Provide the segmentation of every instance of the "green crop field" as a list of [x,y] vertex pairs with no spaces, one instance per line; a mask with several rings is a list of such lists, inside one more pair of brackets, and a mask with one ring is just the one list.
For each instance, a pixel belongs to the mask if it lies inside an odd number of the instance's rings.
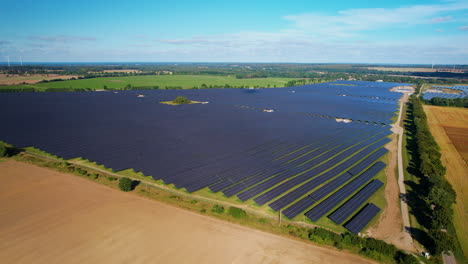
[[143,76],[109,77],[94,78],[88,79],[72,80],[42,83],[18,85],[0,86],[0,89],[5,88],[34,88],[39,90],[43,90],[49,88],[77,88],[103,89],[105,85],[109,88],[119,89],[129,85],[136,87],[153,86],[159,86],[159,88],[163,89],[167,87],[180,87],[186,89],[195,87],[199,87],[203,84],[210,86],[223,86],[227,84],[231,86],[258,87],[283,87],[288,81],[293,79],[287,78],[267,78],[245,79],[239,79],[229,76],[192,75],[146,75]]

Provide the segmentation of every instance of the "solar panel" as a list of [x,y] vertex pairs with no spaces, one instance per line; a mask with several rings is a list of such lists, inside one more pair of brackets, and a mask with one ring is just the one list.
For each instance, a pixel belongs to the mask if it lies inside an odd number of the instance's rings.
[[308,208],[312,206],[316,201],[311,198],[307,196],[300,200],[289,207],[282,211],[282,213],[290,219],[292,219]]
[[[366,183],[372,178],[381,170],[386,166],[383,162],[378,162],[375,164],[361,175],[360,175],[330,196],[313,208],[304,214],[314,222],[318,220],[324,215],[341,203],[341,202]],[[311,196],[314,200],[315,198],[312,193]]]
[[[296,189],[288,193],[284,196],[273,202],[269,206],[276,211],[280,209],[309,192],[323,183],[339,174],[352,165],[360,160],[371,151],[387,143],[387,139],[384,139],[373,145],[367,147],[358,152],[358,154],[353,156],[349,159],[321,175],[315,178],[309,176],[309,178],[314,178]],[[295,178],[290,185],[285,184],[278,186],[254,199],[257,203],[261,205],[287,191],[295,184],[306,181],[309,173],[311,175],[317,175],[328,169],[344,159],[355,153],[362,147],[367,145],[370,142],[367,140],[362,143],[355,146],[356,147],[351,148],[325,163],[317,167],[303,175]],[[374,141],[379,139],[377,137]]]
[[[246,191],[246,197],[254,197],[277,184],[279,179],[287,179],[296,173],[293,167],[302,164],[311,167],[327,160],[323,149],[316,153],[308,152],[321,144],[332,156],[338,154],[338,149],[327,148],[332,145],[338,146],[343,144],[353,135],[372,133],[379,131],[389,132],[388,124],[398,105],[398,99],[402,94],[390,92],[389,87],[397,84],[358,82],[351,87],[329,84],[321,84],[290,88],[262,89],[255,93],[247,93],[245,89],[163,90],[102,92],[28,93],[0,93],[0,118],[9,125],[0,129],[0,139],[18,146],[34,146],[64,158],[84,157],[115,170],[131,168],[192,192],[208,187],[214,192],[222,190],[228,197]],[[173,106],[159,104],[160,101],[169,101],[180,95],[198,101],[207,101],[211,103]],[[336,117],[367,122],[337,123]],[[275,175],[282,175],[262,187],[254,188]],[[274,113],[265,113],[262,109],[275,109]],[[29,107],[18,110],[18,105],[28,105]],[[144,94],[145,98],[138,98],[137,94]],[[344,92],[348,96],[338,96]]]
[[371,203],[369,203],[348,222],[344,225],[345,228],[356,235],[363,230],[366,225],[377,215],[380,210],[375,204]]
[[368,199],[381,187],[385,184],[378,180],[374,180],[371,182],[357,193],[340,207],[328,216],[331,220],[338,224],[340,224],[344,221]]

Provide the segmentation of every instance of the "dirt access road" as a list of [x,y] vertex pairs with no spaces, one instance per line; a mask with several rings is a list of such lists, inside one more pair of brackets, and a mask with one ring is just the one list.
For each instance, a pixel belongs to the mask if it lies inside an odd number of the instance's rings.
[[[392,128],[393,133],[392,140],[386,147],[389,151],[389,163],[386,169],[387,181],[385,188],[385,197],[388,205],[380,216],[378,223],[366,232],[371,236],[393,244],[400,248],[413,252],[416,252],[411,236],[404,227],[410,227],[407,205],[400,197],[401,193],[406,194],[405,190],[402,159],[402,145],[403,129],[400,125],[403,112],[403,107],[407,102],[409,96],[405,93],[400,102],[400,111],[398,119]],[[395,170],[398,166],[398,175],[395,174]]]
[[371,263],[361,257],[296,241],[203,216],[151,200],[143,198],[131,193],[124,193],[79,177],[11,160],[0,162],[0,219],[0,259],[5,263],[250,263]]

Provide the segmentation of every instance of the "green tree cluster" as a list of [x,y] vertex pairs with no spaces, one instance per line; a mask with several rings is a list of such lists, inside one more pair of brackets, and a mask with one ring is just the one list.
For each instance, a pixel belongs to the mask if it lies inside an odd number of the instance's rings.
[[424,103],[431,105],[441,106],[460,107],[464,108],[468,108],[468,97],[460,98],[455,98],[451,99],[445,98],[435,97],[428,100],[424,100]]
[[181,96],[177,96],[175,100],[173,100],[173,103],[178,104],[187,104],[191,102],[185,97]]
[[8,149],[2,141],[0,141],[0,157],[6,157],[8,154]]
[[119,180],[119,186],[120,190],[124,191],[125,192],[131,191],[133,186],[133,182],[130,178],[124,177]]
[[340,234],[318,227],[308,230],[309,240],[321,244],[325,244],[332,245],[340,249],[344,248],[359,252],[361,254],[374,259],[383,261],[391,259],[398,263],[409,263],[407,264],[419,263],[416,257],[397,249],[393,244],[389,244],[383,241],[372,238],[365,238],[349,233]]
[[419,167],[419,171],[428,181],[428,188],[422,197],[425,202],[425,210],[431,220],[428,230],[428,234],[432,241],[433,247],[432,254],[438,255],[449,250],[454,250],[455,247],[456,235],[450,232],[453,228],[452,220],[453,218],[453,211],[452,206],[456,200],[456,193],[444,176],[446,171],[440,159],[441,155],[440,150],[434,138],[430,132],[422,102],[417,96],[413,95],[410,102],[413,113],[414,123],[416,130],[416,138],[417,150],[420,161]]

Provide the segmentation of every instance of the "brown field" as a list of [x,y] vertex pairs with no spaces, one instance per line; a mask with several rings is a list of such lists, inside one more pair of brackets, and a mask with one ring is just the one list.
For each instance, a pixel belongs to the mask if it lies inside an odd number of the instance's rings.
[[449,181],[457,193],[457,199],[454,207],[455,215],[454,222],[458,237],[462,246],[465,256],[468,256],[468,167],[466,162],[467,158],[468,148],[467,140],[468,134],[468,109],[462,108],[431,106],[423,106],[428,117],[428,121],[430,129],[441,149],[443,163],[447,168],[446,176]]
[[124,193],[79,177],[12,160],[0,162],[0,219],[0,259],[5,263],[249,263],[371,263],[361,257],[277,236],[197,214],[141,197],[131,193]]
[[39,82],[43,80],[61,79],[65,79],[78,78],[79,76],[66,75],[54,74],[29,74],[25,75],[9,74],[0,74],[0,85],[10,85],[26,83],[30,84]]
[[447,135],[448,136],[455,147],[465,161],[466,163],[468,160],[468,128],[453,127],[445,126],[444,128]]

